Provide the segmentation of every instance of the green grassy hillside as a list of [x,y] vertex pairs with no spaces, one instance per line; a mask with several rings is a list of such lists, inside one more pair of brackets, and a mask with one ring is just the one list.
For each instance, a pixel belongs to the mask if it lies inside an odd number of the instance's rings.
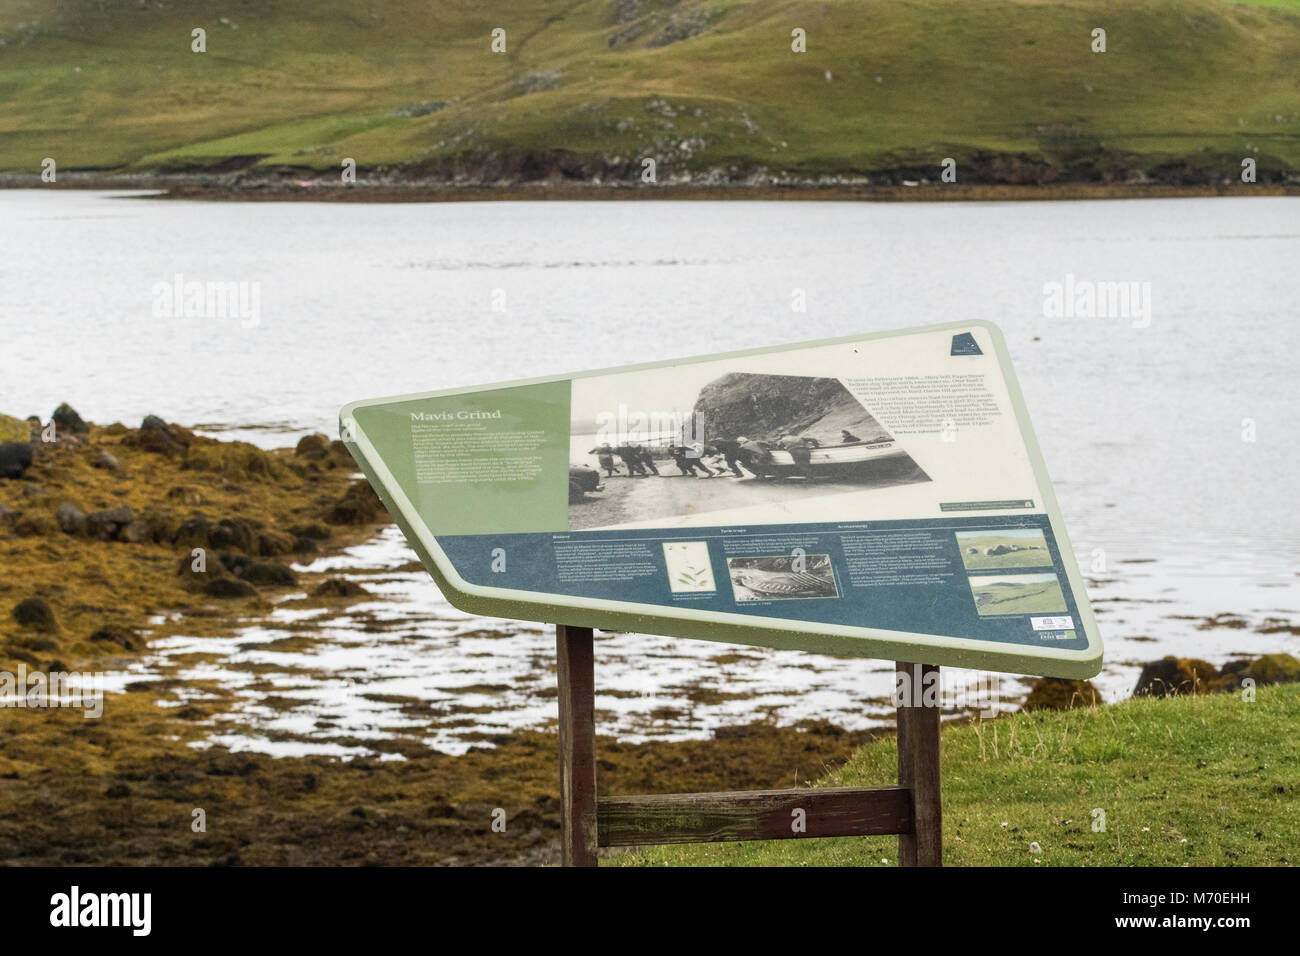
[[[485,181],[638,176],[642,157],[656,158],[660,182],[689,174],[696,180],[869,174],[936,179],[943,157],[957,158],[962,182],[1151,177],[1182,182],[1238,176],[1242,156],[1257,157],[1263,182],[1300,166],[1300,3],[1239,4],[1216,0],[991,0],[987,2],[854,0],[747,2],[736,0],[435,0],[228,0],[222,2],[131,0],[0,0],[0,171],[38,172],[43,157],[55,157],[60,169],[229,170],[253,165],[336,172],[343,157],[353,157],[364,175],[400,165],[405,176]],[[191,29],[207,30],[207,53],[191,53]],[[1089,50],[1094,27],[1107,30],[1107,53]],[[505,28],[507,53],[491,53],[491,32]],[[807,53],[790,51],[794,28],[807,31]]]
[[[1259,687],[1255,702],[1244,702],[1239,692],[1125,701],[1120,704],[1064,711],[1035,711],[943,730],[941,743],[945,865],[1122,865],[1126,866],[1293,865],[1300,861],[1300,755],[1293,743],[1300,710],[1300,684]],[[797,840],[665,847],[605,861],[630,865],[896,865],[897,837]],[[896,746],[891,738],[867,744],[843,768],[821,781],[823,786],[878,786],[896,783]]]

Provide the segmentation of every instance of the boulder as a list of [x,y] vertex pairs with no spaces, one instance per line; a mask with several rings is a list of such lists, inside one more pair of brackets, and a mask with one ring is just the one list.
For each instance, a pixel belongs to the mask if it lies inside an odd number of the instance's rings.
[[75,505],[70,502],[64,502],[57,510],[56,519],[60,529],[66,534],[77,535],[85,533],[87,525],[87,516]]
[[12,524],[16,522],[22,513],[4,504],[0,504],[0,525],[5,524]]
[[295,549],[295,538],[291,535],[278,531],[269,530],[257,532],[256,540],[257,553],[262,556],[273,556],[293,553]]
[[[183,586],[191,590],[203,590],[214,581],[229,577],[229,572],[213,552],[197,556],[192,551],[183,554],[176,570]],[[194,550],[204,550],[198,547]]]
[[310,524],[299,525],[289,528],[290,533],[296,536],[318,540],[324,540],[331,537],[332,531],[325,525],[318,523],[312,523]]
[[59,405],[52,415],[52,419],[56,427],[56,434],[65,433],[76,435],[84,435],[89,433],[89,426],[73,408],[65,402]]
[[92,463],[93,467],[118,473],[122,473],[124,469],[119,459],[106,450],[102,450],[93,458]]
[[249,519],[239,518],[222,518],[210,532],[210,543],[213,548],[222,549],[236,549],[247,552],[253,551],[257,524]]
[[367,596],[371,593],[358,583],[342,579],[332,578],[323,582],[312,591],[312,595],[316,597],[352,597]]
[[127,650],[135,649],[138,639],[134,631],[122,625],[110,624],[100,628],[90,635],[89,640],[93,642],[113,644]]
[[37,597],[30,597],[22,601],[14,607],[11,613],[13,618],[19,626],[45,632],[53,632],[58,630],[57,620],[51,607],[44,599]]
[[0,478],[6,478],[15,479],[22,478],[33,462],[33,452],[29,443],[10,442],[0,443]]
[[291,569],[286,566],[274,563],[250,562],[242,567],[238,574],[240,578],[253,584],[272,586],[280,586],[289,587],[296,586],[297,580]]
[[205,515],[197,514],[182,522],[172,538],[173,543],[189,548],[200,547],[206,548],[211,545],[212,526]]
[[147,415],[143,420],[141,426],[134,435],[126,436],[123,441],[147,451],[168,456],[182,452],[188,443],[189,435],[180,429],[174,429],[156,415]]
[[224,599],[235,599],[256,596],[257,590],[248,582],[232,578],[217,578],[207,583],[203,588],[203,593],[209,596]]
[[368,524],[377,520],[383,511],[383,505],[367,481],[357,481],[352,483],[344,494],[330,509],[325,517],[327,522],[338,525]]
[[1259,685],[1300,682],[1300,660],[1291,655],[1282,653],[1264,655],[1249,664],[1242,673],[1241,677],[1253,679]]
[[1216,688],[1219,670],[1204,660],[1168,656],[1163,659],[1145,664],[1140,674],[1132,696],[1164,697],[1180,694],[1203,693]]
[[309,460],[320,460],[329,456],[332,451],[330,441],[326,435],[317,433],[304,436],[297,444],[295,450],[295,456]]
[[116,508],[89,514],[86,518],[86,531],[89,536],[107,541],[119,539],[120,532],[136,519],[130,507],[124,505]]
[[1038,710],[1065,710],[1081,707],[1100,705],[1104,703],[1101,693],[1087,680],[1073,680],[1044,677],[1035,682],[1021,709],[1025,711]]

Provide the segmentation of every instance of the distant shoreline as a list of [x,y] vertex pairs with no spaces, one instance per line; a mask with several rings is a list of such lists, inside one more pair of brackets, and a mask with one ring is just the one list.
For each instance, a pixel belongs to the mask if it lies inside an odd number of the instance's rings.
[[149,190],[160,194],[133,198],[231,202],[354,202],[371,203],[521,201],[721,201],[993,202],[1227,197],[1300,196],[1300,184],[1246,184],[1066,183],[1043,185],[919,183],[915,185],[834,184],[742,185],[539,183],[491,185],[458,185],[434,183],[327,185],[314,181],[263,182],[244,185],[153,176],[91,176],[68,173],[59,183],[45,184],[36,176],[0,175],[0,189],[95,190]]

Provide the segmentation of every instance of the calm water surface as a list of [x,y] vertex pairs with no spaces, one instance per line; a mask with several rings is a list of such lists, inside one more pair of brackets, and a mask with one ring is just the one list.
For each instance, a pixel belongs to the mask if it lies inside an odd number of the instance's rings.
[[[1172,652],[1223,661],[1236,654],[1300,649],[1300,639],[1276,626],[1300,621],[1300,509],[1294,502],[1300,463],[1294,415],[1300,406],[1300,199],[1286,198],[1012,203],[630,202],[409,204],[197,203],[115,198],[109,193],[0,191],[0,411],[45,417],[64,400],[92,421],[137,423],[146,412],[273,446],[309,431],[333,431],[339,406],[355,399],[974,318],[992,319],[1003,327],[1103,630],[1109,663],[1100,683],[1112,697],[1130,690],[1139,663]],[[329,738],[310,729],[321,720],[359,733],[390,725],[394,714],[366,698],[386,690],[438,700],[457,686],[515,682],[516,689],[495,695],[484,728],[542,724],[553,710],[519,675],[545,672],[549,638],[537,627],[476,650],[457,635],[494,627],[451,610],[424,576],[396,571],[411,555],[392,537],[341,558],[340,571],[386,575],[392,630],[380,636],[344,619],[329,622],[309,679],[287,663],[283,685],[308,701],[295,714],[303,738]],[[820,715],[853,726],[876,719],[890,677],[882,664],[757,651],[735,666],[703,661],[727,651],[722,645],[623,636],[604,639],[600,685],[645,684],[644,696],[604,698],[605,730],[629,736],[690,736],[765,713],[785,720]],[[1044,311],[1044,284],[1074,280],[1150,283],[1150,326],[1137,329],[1132,318],[1049,318]],[[187,280],[259,283],[260,321],[154,317],[154,285]],[[703,705],[681,689],[689,675],[753,691],[745,700]],[[247,633],[222,670],[229,676],[277,636],[273,627]],[[260,714],[252,690],[243,715],[254,728],[283,730],[283,715]],[[691,704],[685,717],[655,721],[647,715],[673,702]],[[136,668],[175,671],[182,646]],[[1205,617],[1237,614],[1237,627],[1205,627]],[[454,734],[437,733],[429,742],[455,750]],[[337,673],[337,687],[319,687],[321,669]],[[233,743],[271,749],[256,733]],[[807,311],[791,310],[798,289]]]

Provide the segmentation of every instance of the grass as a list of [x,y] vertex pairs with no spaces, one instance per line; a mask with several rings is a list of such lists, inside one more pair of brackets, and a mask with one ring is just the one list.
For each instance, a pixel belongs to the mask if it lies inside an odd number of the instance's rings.
[[[1300,753],[1293,744],[1300,711],[1300,684],[1259,687],[1255,702],[1245,702],[1239,693],[1125,701],[1119,704],[1071,710],[1019,713],[988,722],[946,727],[942,735],[944,864],[966,866],[1148,866],[1293,865],[1300,861]],[[896,837],[773,841],[656,848],[604,861],[616,865],[749,866],[895,865],[898,851]],[[821,780],[818,786],[876,786],[896,783],[896,746],[891,738],[866,743],[844,767]],[[1105,831],[1093,826],[1104,812]]]
[[[888,170],[935,176],[943,156],[958,159],[960,181],[1082,180],[1144,172],[1158,179],[1237,176],[1242,156],[1255,156],[1263,172],[1297,169],[1300,157],[1300,1],[1246,4],[1214,0],[1001,0],[969,5],[948,0],[788,2],[557,0],[480,5],[467,0],[377,0],[362,6],[339,0],[228,0],[219,7],[183,0],[162,7],[124,2],[0,0],[0,170],[36,172],[47,155],[63,169],[200,170],[255,164],[325,173],[352,157],[363,173],[386,169],[497,180],[543,175],[640,175],[642,157],[656,157],[659,179],[716,171],[736,177],[757,170],[812,178]],[[1091,53],[1090,33],[1097,25],[1107,29],[1107,53]],[[507,53],[494,55],[489,46],[493,27],[507,30]],[[207,29],[207,53],[190,52],[191,29]],[[807,53],[791,52],[791,29],[807,30]]]

